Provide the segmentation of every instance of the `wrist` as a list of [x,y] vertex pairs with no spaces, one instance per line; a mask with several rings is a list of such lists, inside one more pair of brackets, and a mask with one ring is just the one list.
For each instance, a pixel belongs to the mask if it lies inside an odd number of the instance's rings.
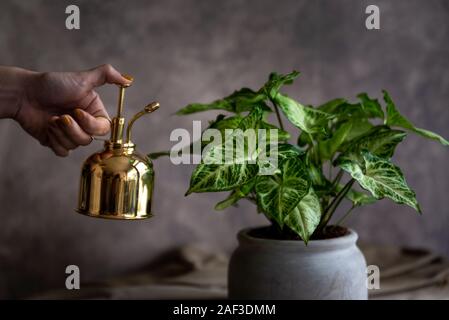
[[23,105],[26,103],[27,97],[27,90],[32,80],[39,73],[15,67],[0,67],[0,118],[8,118],[15,119]]

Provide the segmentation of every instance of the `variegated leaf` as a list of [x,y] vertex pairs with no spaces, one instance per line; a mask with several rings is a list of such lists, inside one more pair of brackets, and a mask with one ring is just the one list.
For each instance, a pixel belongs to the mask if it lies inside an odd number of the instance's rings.
[[319,106],[318,107],[319,110],[328,113],[333,114],[338,112],[337,110],[343,105],[347,103],[346,99],[341,98],[337,98],[332,100],[331,100]]
[[279,91],[282,86],[292,84],[294,80],[298,77],[300,73],[297,71],[292,71],[292,72],[284,75],[280,74],[274,72],[270,74],[269,79],[260,90],[260,92],[265,92],[267,96],[272,97],[274,97]]
[[[249,148],[247,141],[243,138],[243,150],[236,150],[235,146],[235,142],[241,132],[231,131],[232,132],[224,136],[224,140],[221,144],[212,146],[209,150],[204,149],[203,162],[197,166],[192,174],[189,189],[185,195],[195,192],[210,192],[227,191],[242,185],[258,174],[258,165],[253,157],[254,155]],[[263,112],[261,108],[255,107],[246,117],[242,118],[237,127],[243,131],[247,129],[257,128],[259,122],[262,118]]]
[[323,132],[327,126],[327,122],[335,116],[332,115],[311,107],[307,107],[302,105],[293,99],[285,95],[279,93],[271,99],[278,105],[285,115],[290,121],[294,125],[304,131],[308,133],[314,133]]
[[415,127],[407,118],[400,114],[390,96],[387,91],[384,90],[384,99],[387,105],[387,116],[385,122],[386,125],[391,126],[395,126],[410,130],[424,137],[438,141],[445,146],[449,146],[449,142],[441,136],[431,131]]
[[208,164],[202,163],[197,166],[192,174],[189,189],[186,194],[205,192],[213,192],[228,191],[244,184],[257,175],[258,171],[258,167],[257,164],[250,164],[245,162],[241,164]]
[[301,199],[297,206],[285,217],[284,223],[291,229],[301,237],[303,241],[307,244],[311,236],[319,225],[321,217],[321,208],[319,199],[311,187],[308,194],[305,197]]
[[216,100],[210,103],[203,104],[201,103],[196,103],[190,104],[180,110],[175,114],[180,115],[186,115],[204,111],[213,110],[225,110],[230,112],[239,113],[252,110],[253,107],[257,105],[264,109],[264,111],[271,112],[271,110],[264,102],[267,98],[263,92],[256,92],[248,88],[243,88],[222,99]]
[[308,193],[310,186],[309,178],[305,167],[302,161],[297,157],[292,157],[280,162],[280,172],[271,176],[257,176],[255,189],[257,194],[257,199],[258,205],[268,217],[272,218],[282,227],[286,216],[294,209],[302,198]]
[[357,97],[361,100],[363,109],[365,114],[368,118],[378,118],[383,119],[384,117],[384,113],[380,104],[377,99],[372,99],[365,93],[359,93]]
[[417,202],[415,192],[410,189],[406,182],[401,170],[387,159],[378,157],[366,151],[362,151],[364,165],[361,165],[359,162],[346,159],[339,164],[341,168],[348,172],[353,178],[357,180],[361,187],[371,192],[372,195],[378,199],[387,197],[400,204],[405,204],[410,206],[420,212],[421,212],[420,208]]
[[[385,158],[391,158],[397,145],[405,138],[406,134],[404,131],[394,130],[384,126],[375,127],[367,133],[356,139],[350,143],[345,153],[340,156],[342,158],[347,158],[356,159],[360,162],[362,162],[361,150],[367,150],[374,155]],[[339,160],[336,161],[338,164]]]
[[324,161],[332,159],[342,143],[346,141],[347,137],[350,132],[352,128],[352,123],[354,123],[350,121],[343,124],[336,130],[331,138],[321,141],[313,147],[318,149],[317,150],[320,160]]

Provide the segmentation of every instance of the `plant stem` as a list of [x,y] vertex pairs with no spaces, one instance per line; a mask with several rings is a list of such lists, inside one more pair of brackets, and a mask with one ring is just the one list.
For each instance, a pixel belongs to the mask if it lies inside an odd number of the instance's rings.
[[318,227],[320,229],[324,227],[325,227],[332,217],[332,216],[336,209],[352,186],[355,181],[356,180],[352,178],[351,180],[347,182],[345,186],[341,189],[332,201],[325,210],[324,213],[323,217]]
[[311,147],[314,147],[314,144],[312,135],[309,133],[307,133],[308,136],[310,140],[310,143]]
[[277,105],[273,100],[270,100],[272,103],[274,107],[279,125],[282,130],[284,130],[283,122],[282,121],[278,106]]
[[340,169],[336,176],[332,182],[331,186],[333,190],[335,188],[341,179],[344,173],[343,169]]
[[355,207],[353,204],[350,209],[346,212],[344,216],[337,221],[336,225],[338,226],[348,217]]

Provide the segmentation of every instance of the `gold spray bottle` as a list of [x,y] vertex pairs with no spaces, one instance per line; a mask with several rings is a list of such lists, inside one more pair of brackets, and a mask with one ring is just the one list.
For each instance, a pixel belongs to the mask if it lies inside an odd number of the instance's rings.
[[152,216],[151,208],[154,179],[154,172],[151,160],[146,156],[142,155],[135,151],[135,146],[131,140],[131,133],[134,122],[143,115],[151,113],[159,108],[159,103],[155,102],[150,103],[141,111],[136,114],[129,122],[126,129],[126,139],[124,139],[125,118],[122,116],[125,91],[127,86],[120,86],[117,116],[111,120],[111,138],[104,143],[104,150],[93,154],[84,163],[82,168],[77,212],[93,217],[133,220],[148,218]]

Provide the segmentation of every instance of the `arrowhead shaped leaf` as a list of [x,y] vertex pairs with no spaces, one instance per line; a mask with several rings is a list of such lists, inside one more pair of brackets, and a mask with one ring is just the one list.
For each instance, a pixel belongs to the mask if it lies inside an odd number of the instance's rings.
[[311,187],[309,192],[298,204],[286,217],[284,221],[287,226],[299,235],[306,244],[307,244],[311,236],[318,226],[320,222],[321,216],[321,208],[320,204],[319,199]]
[[341,98],[338,98],[331,100],[319,106],[318,109],[321,111],[332,114],[339,113],[338,110],[341,107],[345,104],[347,104],[347,103],[346,99]]
[[424,137],[438,141],[445,146],[449,146],[449,142],[441,136],[433,132],[423,129],[415,127],[407,118],[400,114],[390,96],[387,91],[384,90],[384,99],[387,105],[387,115],[385,123],[389,126],[395,126],[404,128],[414,132]]
[[360,119],[355,119],[351,120],[352,124],[350,132],[347,135],[346,140],[342,147],[346,146],[352,140],[361,136],[365,134],[370,131],[373,127],[373,126],[367,119],[363,118],[358,118]]
[[241,164],[206,164],[202,163],[197,166],[192,174],[189,189],[185,195],[188,195],[194,192],[198,193],[203,192],[211,192],[228,191],[244,184],[257,175],[258,171],[258,167],[257,164],[250,164],[245,162]]
[[258,205],[267,216],[272,218],[282,227],[286,216],[296,207],[299,202],[308,192],[310,187],[310,183],[306,169],[302,161],[297,157],[291,157],[280,162],[280,173],[270,176],[258,176],[256,182],[256,189]]
[[420,212],[421,212],[417,202],[415,192],[409,188],[399,167],[396,166],[388,160],[383,158],[378,157],[366,151],[362,151],[364,166],[362,166],[359,162],[346,159],[339,164],[341,168],[348,172],[354,179],[356,179],[363,188],[371,192],[373,196],[379,199],[387,197],[399,204],[405,204],[410,206]]
[[361,93],[357,96],[361,101],[364,112],[368,118],[379,118],[383,119],[384,117],[384,113],[380,104],[377,99],[372,99],[365,93]]
[[213,110],[225,110],[230,112],[239,113],[252,110],[253,107],[257,105],[263,108],[265,111],[270,112],[271,110],[263,101],[267,99],[266,95],[261,92],[256,92],[248,88],[243,88],[222,99],[217,100],[210,103],[205,104],[197,103],[190,104],[180,110],[175,114],[180,115],[186,115],[204,111]]
[[261,89],[260,92],[266,92],[266,95],[270,97],[274,97],[279,91],[282,86],[292,84],[294,80],[298,77],[300,73],[297,71],[292,71],[291,73],[283,75],[274,72],[270,74],[269,79],[264,85]]
[[321,160],[327,160],[332,159],[334,155],[340,147],[346,140],[352,128],[353,121],[349,121],[341,125],[335,132],[331,138],[319,142],[316,146],[318,149],[318,153]]
[[274,98],[273,96],[273,101],[278,105],[285,115],[290,121],[294,125],[304,131],[308,133],[313,133],[324,132],[327,126],[327,122],[335,116],[313,108],[304,106],[299,103],[293,99],[285,95],[278,93]]
[[[185,195],[195,192],[210,192],[227,191],[246,183],[258,173],[258,167],[257,163],[251,163],[253,154],[248,154],[248,145],[245,140],[244,150],[243,154],[238,154],[234,148],[235,136],[239,133],[233,130],[232,133],[225,136],[223,144],[212,146],[204,156],[203,162],[197,166],[192,174],[189,189]],[[262,118],[263,110],[256,106],[247,116],[242,118],[239,122],[228,123],[236,126],[242,130],[257,128]],[[232,152],[232,158],[230,162],[226,157]]]
[[333,114],[340,120],[348,120],[356,118],[364,119],[373,118],[379,118],[383,119],[384,115],[381,106],[377,100],[369,98],[366,93],[362,93],[357,96],[362,102],[353,104],[348,102],[344,99],[339,98],[337,99],[331,100],[318,107],[319,110],[328,113]]
[[339,157],[344,158],[348,158],[357,159],[360,163],[362,160],[361,150],[367,150],[374,155],[385,158],[391,158],[398,143],[399,143],[405,138],[406,134],[405,132],[398,130],[393,130],[387,127],[379,126],[372,129],[372,130],[351,142],[345,152]]

